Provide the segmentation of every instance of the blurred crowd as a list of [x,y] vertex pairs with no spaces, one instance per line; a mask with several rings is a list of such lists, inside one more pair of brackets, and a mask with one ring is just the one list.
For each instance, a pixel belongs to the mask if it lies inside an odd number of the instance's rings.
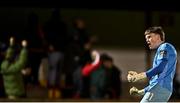
[[37,15],[33,13],[29,15],[28,24],[25,30],[20,34],[9,34],[4,37],[0,44],[1,50],[0,61],[1,65],[0,74],[0,96],[3,98],[13,99],[22,98],[27,98],[27,85],[34,85],[43,87],[48,89],[48,99],[72,98],[77,99],[86,98],[94,100],[103,99],[119,99],[122,93],[121,87],[122,83],[121,78],[121,69],[115,66],[113,59],[109,54],[105,53],[100,53],[92,47],[97,43],[97,38],[88,32],[85,21],[79,17],[75,17],[72,22],[72,28],[71,32],[67,27],[67,24],[61,19],[60,10],[56,8],[52,13],[51,18],[43,25],[39,23],[39,19]]

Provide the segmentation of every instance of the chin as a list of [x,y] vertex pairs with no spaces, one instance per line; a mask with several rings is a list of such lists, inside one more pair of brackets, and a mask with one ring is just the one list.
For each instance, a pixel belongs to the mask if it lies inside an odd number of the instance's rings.
[[155,49],[153,47],[149,47],[150,51],[151,50]]

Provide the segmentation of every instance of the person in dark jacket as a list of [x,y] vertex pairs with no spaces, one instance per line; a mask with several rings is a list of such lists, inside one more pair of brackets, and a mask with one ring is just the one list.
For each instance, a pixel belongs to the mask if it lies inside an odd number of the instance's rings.
[[120,97],[121,93],[121,72],[119,68],[117,68],[113,62],[113,58],[106,54],[101,54],[100,60],[101,62],[101,66],[100,64],[99,68],[92,72],[90,77],[91,79],[90,81],[91,99],[96,99],[94,100],[101,99],[105,99],[103,98],[112,99],[118,99]]

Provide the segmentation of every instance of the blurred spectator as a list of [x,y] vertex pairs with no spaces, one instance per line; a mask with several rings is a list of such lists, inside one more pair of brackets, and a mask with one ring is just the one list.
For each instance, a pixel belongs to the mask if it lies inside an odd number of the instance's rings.
[[78,66],[76,70],[74,71],[73,76],[73,80],[75,87],[75,95],[78,97],[86,98],[89,97],[89,77],[83,77],[81,71],[82,69],[86,64],[91,62],[92,61],[91,54],[91,45],[88,41],[88,43],[84,45],[83,52],[82,50],[79,56],[78,65]]
[[90,33],[88,33],[85,21],[81,18],[80,17],[78,18],[74,18],[73,23],[73,30],[71,34],[70,35],[70,42],[77,43],[75,44],[79,45],[82,49],[83,47],[87,41],[90,41],[90,37],[91,37]]
[[22,48],[18,57],[17,56],[16,58],[17,54],[15,54],[15,51],[13,47],[14,45],[14,38],[10,38],[10,45],[6,52],[5,58],[1,64],[1,72],[3,76],[4,85],[6,94],[7,95],[9,99],[14,99],[26,96],[24,84],[22,70],[25,66],[27,61],[27,51],[26,47],[27,45],[27,41],[23,40],[22,43],[21,42],[23,48]]
[[103,98],[110,99],[118,99],[120,97],[121,93],[121,71],[114,65],[112,57],[106,54],[102,54],[100,59],[102,63],[101,64],[99,67],[99,68],[92,72],[91,77],[90,85],[91,91],[91,99],[97,100],[100,99],[105,99]]
[[[73,79],[73,74],[79,67],[79,63],[80,57],[82,50],[81,51],[77,44],[73,44],[73,43],[67,46],[69,47],[66,50],[64,60],[63,74],[65,78],[64,77],[65,81],[65,85],[67,86],[65,86],[63,94],[64,98],[68,98],[72,97],[73,93],[74,86]],[[78,76],[80,76],[79,74]]]
[[[81,76],[81,72],[80,74],[81,69],[86,63],[86,62],[90,60],[92,58],[89,58],[90,54],[89,49],[92,47],[86,47],[92,45],[92,42],[90,40],[90,33],[87,32],[87,30],[85,22],[82,18],[74,18],[73,23],[72,21],[73,26],[73,30],[70,33],[68,39],[68,45],[66,49],[65,56],[64,69],[63,71],[65,75],[66,87],[69,88],[65,90],[67,91],[63,93],[70,94],[70,95],[72,94],[72,90],[75,85],[75,89],[77,89],[77,84],[80,85],[81,83],[80,84],[76,82],[75,81],[79,80]],[[72,76],[75,75],[75,78]]]
[[90,31],[88,31],[87,25],[84,19],[80,17],[74,17],[72,23],[72,31],[70,33],[69,38],[71,43],[74,43],[78,45],[80,47],[78,48],[83,48],[84,45],[88,42],[95,43],[97,40],[96,36],[93,35],[93,33],[92,35]]
[[48,61],[48,75],[47,73],[48,79],[47,77],[48,82],[47,80],[48,86],[47,84],[48,88],[48,95],[50,99],[55,98],[56,98],[56,99],[61,97],[61,86],[60,82],[61,78],[62,70],[64,59],[64,55],[55,45],[51,45],[49,46]]
[[48,56],[46,56],[48,55],[44,56],[41,60],[38,72],[38,80],[41,87],[47,88],[47,79],[48,75],[47,77],[48,73],[48,69],[49,65],[48,60]]
[[50,18],[45,24],[43,30],[45,34],[45,38],[49,44],[58,44],[62,51],[63,53],[65,49],[66,49],[67,45],[67,40],[68,42],[67,38],[68,34],[67,36],[67,26],[62,19],[59,8],[55,8],[54,10],[53,8],[52,14]]
[[106,70],[106,82],[105,91],[106,89],[105,93],[106,95],[104,96],[110,99],[116,99],[120,98],[121,92],[121,87],[122,83],[121,76],[121,69],[120,69],[117,67],[115,65],[112,57],[108,56],[110,57],[107,56],[106,58],[106,55],[102,55],[104,69]]
[[95,68],[97,64],[98,65],[99,62],[96,62],[95,65],[93,64],[96,60],[93,56],[92,54],[94,54],[94,51],[92,47],[92,43],[88,41],[89,42],[86,42],[83,48],[83,50],[80,55],[79,58],[78,64],[78,68],[75,71],[73,75],[73,77],[75,88],[75,94],[76,94],[75,96],[83,98],[89,98],[90,94],[89,96],[89,85],[90,87],[89,83],[90,81],[89,74],[94,70],[94,66]]

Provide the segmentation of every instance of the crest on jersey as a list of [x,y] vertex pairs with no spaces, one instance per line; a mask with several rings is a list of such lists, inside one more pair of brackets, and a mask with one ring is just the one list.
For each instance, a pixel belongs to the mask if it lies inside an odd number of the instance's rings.
[[167,51],[163,50],[160,51],[160,56],[165,57],[167,56]]

